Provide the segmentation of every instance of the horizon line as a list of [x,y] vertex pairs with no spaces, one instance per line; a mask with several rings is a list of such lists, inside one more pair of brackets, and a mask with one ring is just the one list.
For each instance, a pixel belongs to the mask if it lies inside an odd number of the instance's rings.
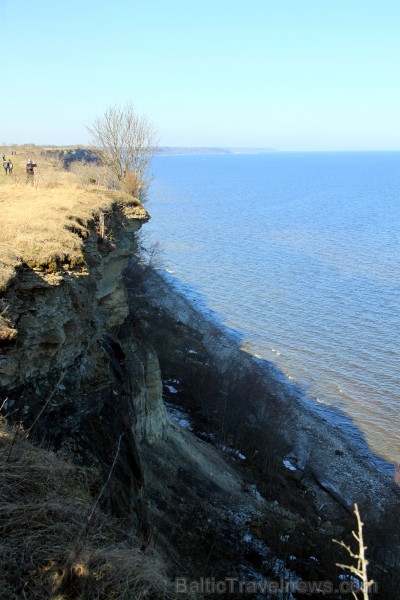
[[[238,151],[256,151],[264,153],[313,153],[336,152],[340,153],[363,152],[400,152],[400,147],[396,149],[378,149],[374,148],[362,149],[332,149],[328,148],[324,149],[284,149],[262,146],[238,146],[216,145],[176,145],[164,144],[156,147],[155,151],[164,149],[181,150],[190,150],[197,149],[195,150]],[[92,146],[88,144],[77,143],[73,144],[63,144],[47,143],[39,144],[32,142],[23,143],[3,143],[0,147],[5,148],[20,147],[22,148],[31,146],[39,148],[58,148],[69,149],[81,147],[86,148],[91,148]]]

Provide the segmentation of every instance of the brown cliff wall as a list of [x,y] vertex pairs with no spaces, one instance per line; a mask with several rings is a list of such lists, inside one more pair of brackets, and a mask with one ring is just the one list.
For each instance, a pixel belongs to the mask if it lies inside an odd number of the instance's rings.
[[161,396],[162,387],[157,357],[150,346],[137,339],[133,330],[119,335],[129,311],[122,274],[130,258],[137,250],[136,233],[149,216],[141,206],[115,205],[107,218],[107,238],[99,238],[94,222],[88,224],[89,235],[84,245],[85,266],[77,270],[68,267],[50,272],[22,265],[2,296],[2,306],[7,307],[7,325],[12,334],[3,338],[0,350],[0,405],[4,402],[3,411],[13,422],[21,422],[31,437],[45,446],[63,453],[79,464],[94,466],[99,469],[99,485],[107,475],[118,447],[120,456],[107,492],[109,506],[115,513],[121,516],[134,515],[144,478],[137,443],[144,436],[153,440],[162,435],[167,419]]

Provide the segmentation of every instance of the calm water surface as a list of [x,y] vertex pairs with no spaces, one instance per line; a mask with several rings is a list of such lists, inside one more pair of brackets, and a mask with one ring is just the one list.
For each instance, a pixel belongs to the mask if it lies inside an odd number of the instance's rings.
[[400,153],[273,153],[261,155],[196,155],[156,157],[153,163],[154,180],[148,208],[153,218],[146,227],[146,234],[153,241],[160,241],[164,252],[163,262],[179,280],[205,297],[209,308],[216,311],[226,325],[242,333],[246,346],[253,352],[275,363],[316,402],[333,406],[350,417],[363,432],[371,448],[390,460],[400,463]]

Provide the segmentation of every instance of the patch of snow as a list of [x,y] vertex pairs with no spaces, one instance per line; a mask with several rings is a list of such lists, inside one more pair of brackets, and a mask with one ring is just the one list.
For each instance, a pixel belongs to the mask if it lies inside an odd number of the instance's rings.
[[166,385],[166,387],[169,391],[170,393],[174,394],[178,393],[178,391],[174,386],[170,385]]
[[239,450],[226,446],[222,444],[219,444],[218,447],[223,451],[236,457],[241,459],[242,460],[246,460],[246,458]]
[[183,427],[191,431],[193,430],[190,420],[188,416],[184,411],[177,407],[167,402],[165,404],[169,415],[174,421]]
[[252,540],[253,539],[251,535],[249,534],[245,534],[243,538],[243,541],[247,543],[250,543]]
[[296,471],[297,470],[296,467],[294,467],[290,461],[286,459],[287,460],[283,460],[283,463],[286,468],[292,471]]
[[283,542],[287,542],[289,539],[289,534],[285,534],[287,535],[282,535],[280,536],[280,540]]

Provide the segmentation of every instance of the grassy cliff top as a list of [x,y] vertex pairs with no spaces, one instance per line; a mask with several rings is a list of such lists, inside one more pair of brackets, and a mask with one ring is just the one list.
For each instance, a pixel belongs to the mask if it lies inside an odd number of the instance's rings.
[[38,154],[30,154],[30,158],[37,164],[33,185],[26,182],[25,165],[28,157],[22,155],[10,156],[6,152],[6,157],[12,160],[14,167],[12,175],[5,174],[2,164],[0,166],[0,291],[5,289],[10,279],[14,276],[16,267],[24,263],[34,267],[43,268],[52,264],[66,263],[72,266],[83,264],[83,241],[87,234],[87,225],[102,211],[109,211],[116,203],[126,205],[136,202],[133,197],[120,190],[109,190],[103,186],[93,183],[93,178],[88,179],[89,183],[84,182],[81,174],[66,171],[55,161],[51,161]]

